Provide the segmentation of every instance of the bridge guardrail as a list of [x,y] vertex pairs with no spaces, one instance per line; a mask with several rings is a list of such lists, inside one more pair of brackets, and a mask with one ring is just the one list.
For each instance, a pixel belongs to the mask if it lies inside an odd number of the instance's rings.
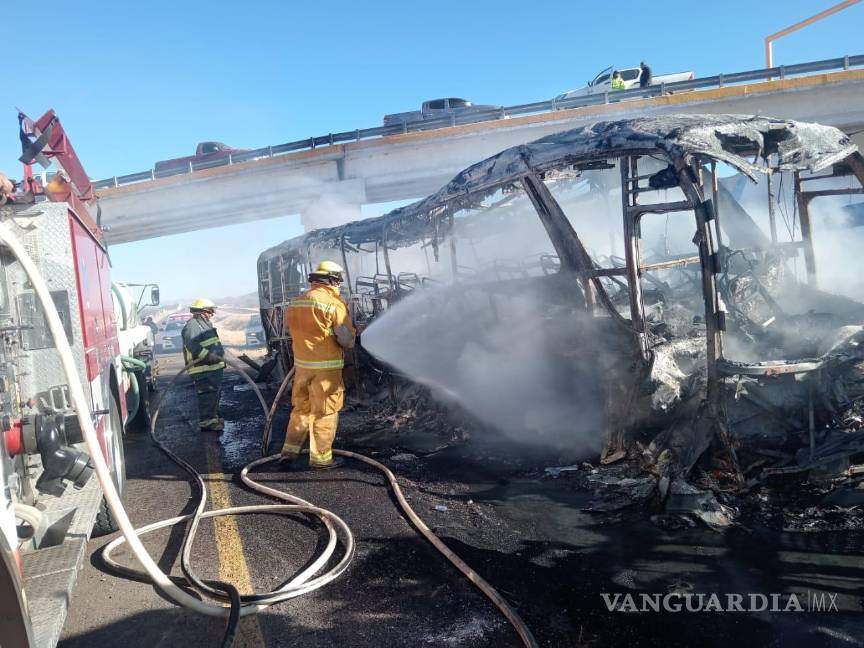
[[325,146],[397,134],[430,130],[458,125],[491,121],[516,116],[604,104],[628,99],[652,97],[683,91],[723,86],[790,76],[864,66],[864,54],[844,57],[706,77],[685,81],[583,96],[560,100],[555,99],[487,110],[459,116],[454,115],[435,119],[334,133],[228,155],[227,157],[197,163],[192,162],[176,168],[159,171],[151,170],[101,180],[93,183],[94,190],[126,185],[166,177],[189,174],[203,169],[231,165],[242,162]]

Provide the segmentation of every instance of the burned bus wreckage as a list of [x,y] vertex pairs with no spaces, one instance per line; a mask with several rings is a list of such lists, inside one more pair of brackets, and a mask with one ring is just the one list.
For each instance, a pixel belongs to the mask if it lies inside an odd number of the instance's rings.
[[[717,491],[742,492],[759,481],[821,474],[856,482],[864,446],[864,422],[858,408],[864,393],[864,304],[857,300],[859,270],[837,257],[838,232],[827,225],[864,187],[864,160],[846,134],[824,125],[741,115],[677,115],[597,123],[516,146],[469,167],[432,196],[382,216],[308,233],[263,252],[258,261],[260,304],[269,348],[287,370],[291,348],[282,324],[285,304],[303,289],[308,272],[320,259],[331,258],[346,267],[345,294],[362,334],[362,350],[346,365],[346,385],[365,397],[388,371],[427,385],[441,400],[454,402],[521,441],[598,452],[607,471],[620,468],[663,499],[696,483]],[[819,284],[825,268],[831,285]]]

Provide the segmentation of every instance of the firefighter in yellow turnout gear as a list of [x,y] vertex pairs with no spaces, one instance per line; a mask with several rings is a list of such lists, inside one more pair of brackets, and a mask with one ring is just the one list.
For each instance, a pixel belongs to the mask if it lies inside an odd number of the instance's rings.
[[182,331],[184,361],[187,365],[194,360],[200,361],[186,370],[194,384],[198,400],[199,426],[202,431],[221,431],[224,427],[224,421],[218,414],[222,380],[225,366],[223,348],[216,329],[210,321],[215,312],[216,305],[211,301],[203,298],[194,301],[189,308],[193,316],[185,325]]
[[342,267],[332,262],[324,261],[309,275],[310,289],[290,302],[286,310],[285,323],[291,337],[295,372],[292,391],[292,409],[285,440],[281,453],[283,462],[293,463],[298,456],[308,435],[309,441],[309,462],[311,468],[329,468],[342,463],[332,457],[332,445],[337,431],[339,412],[344,404],[344,386],[342,374],[344,363],[344,350],[354,348],[355,330],[349,315],[347,305],[338,292],[342,281]]

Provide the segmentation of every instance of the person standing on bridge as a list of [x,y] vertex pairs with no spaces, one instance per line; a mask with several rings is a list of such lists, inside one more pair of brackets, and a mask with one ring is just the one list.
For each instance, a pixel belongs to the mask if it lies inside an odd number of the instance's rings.
[[348,312],[347,305],[340,295],[339,288],[343,280],[343,269],[333,261],[322,261],[309,276],[310,289],[291,301],[286,310],[285,325],[291,338],[295,372],[292,390],[292,409],[281,456],[283,464],[294,465],[305,442],[309,437],[309,466],[314,469],[327,469],[340,465],[342,461],[333,459],[332,446],[337,430],[339,413],[344,403],[344,386],[342,373],[344,364],[344,350],[353,348],[355,341],[355,329]]
[[224,427],[224,420],[220,418],[218,412],[224,368],[224,350],[215,328],[211,322],[216,306],[210,299],[200,298],[191,303],[190,310],[193,316],[185,325],[182,331],[184,361],[188,366],[194,359],[199,362],[187,368],[187,372],[193,381],[198,399],[199,426],[202,431],[222,431]]
[[640,64],[640,69],[639,84],[640,88],[645,88],[651,85],[652,81],[652,72],[650,66],[646,62],[642,61]]
[[611,90],[616,91],[623,90],[626,88],[625,83],[619,71],[615,70],[613,73],[611,81]]

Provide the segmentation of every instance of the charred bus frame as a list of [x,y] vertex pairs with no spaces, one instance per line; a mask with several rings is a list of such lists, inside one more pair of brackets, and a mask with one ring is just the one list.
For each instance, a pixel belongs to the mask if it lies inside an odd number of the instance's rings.
[[[739,475],[734,448],[721,414],[722,380],[731,376],[769,376],[818,370],[818,362],[777,360],[747,364],[728,360],[722,354],[727,315],[717,282],[727,259],[734,251],[725,245],[721,225],[742,234],[749,247],[792,255],[802,249],[808,284],[818,286],[809,205],[817,197],[864,193],[864,161],[853,143],[841,131],[827,126],[778,119],[732,115],[683,115],[605,122],[553,135],[506,150],[466,169],[434,195],[379,217],[308,233],[262,253],[258,263],[262,314],[271,349],[281,349],[288,358],[281,322],[286,301],[299,292],[316,257],[337,253],[349,271],[348,294],[361,320],[371,319],[424,281],[418,277],[401,275],[391,265],[390,251],[418,243],[427,255],[430,247],[438,261],[440,246],[449,238],[452,280],[460,278],[455,245],[456,211],[479,207],[484,199],[502,188],[521,187],[548,234],[556,255],[539,263],[544,275],[553,270],[570,276],[579,288],[581,308],[593,316],[608,317],[631,335],[634,356],[649,365],[652,353],[641,280],[657,270],[698,264],[704,313],[707,378],[703,416],[712,422]],[[599,267],[547,184],[556,174],[611,169],[619,166],[624,262],[620,267]],[[693,213],[697,254],[646,264],[641,248],[641,224],[644,214]],[[717,181],[720,163],[755,181],[758,174],[766,174],[770,239],[734,202],[727,210],[718,208],[724,190]],[[800,240],[777,241],[775,173],[792,173],[801,234]],[[628,294],[629,320],[617,311],[603,282],[604,278],[623,282]],[[357,253],[375,253],[376,271],[372,276],[352,276],[350,258]],[[858,181],[858,187],[804,189],[807,184],[852,177]],[[623,423],[607,432],[607,457],[623,446]],[[684,200],[649,202],[643,198],[669,188],[680,190]],[[371,308],[362,308],[362,299],[368,299]]]

